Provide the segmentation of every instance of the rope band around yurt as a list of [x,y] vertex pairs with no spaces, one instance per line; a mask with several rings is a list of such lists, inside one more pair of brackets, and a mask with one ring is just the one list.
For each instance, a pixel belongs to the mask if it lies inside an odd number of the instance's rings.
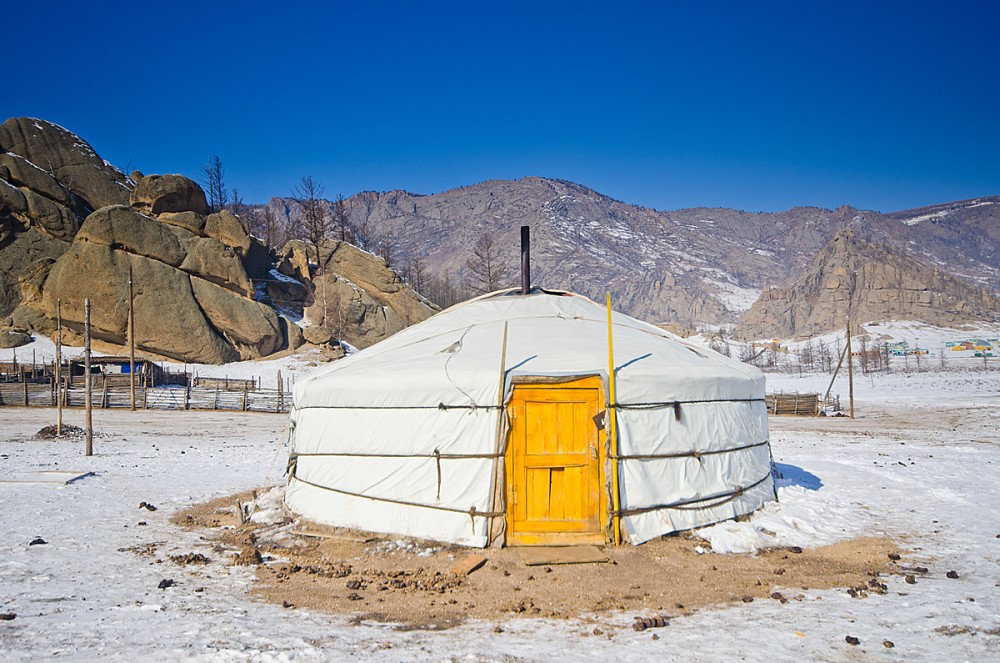
[[[492,404],[447,404],[442,402],[435,405],[404,405],[382,406],[350,405],[309,405],[297,406],[297,410],[323,409],[334,410],[439,410],[443,411],[454,410],[467,410],[471,411],[484,410],[491,411],[505,409],[505,406]],[[646,410],[672,407],[676,410],[680,405],[691,404],[718,403],[741,403],[766,402],[761,397],[751,399],[711,399],[681,400],[657,402],[623,403],[619,402],[613,403],[609,407],[621,410]]]
[[768,439],[762,442],[753,443],[731,448],[705,451],[700,451],[680,452],[661,454],[638,454],[620,455],[616,457],[619,460],[649,460],[662,459],[685,458],[698,458],[705,456],[728,453],[765,446],[769,444]]
[[368,495],[321,485],[302,478],[296,475],[293,477],[298,481],[313,487],[343,495],[405,506],[417,507],[453,513],[469,515],[473,522],[475,517],[483,517],[487,518],[504,516],[506,512],[486,511],[478,511],[474,505],[466,510],[422,503]]
[[[628,516],[637,515],[649,512],[668,509],[693,511],[717,507],[739,498],[747,491],[760,485],[769,479],[771,475],[770,471],[760,479],[748,485],[738,487],[731,491],[717,494],[706,497],[679,501],[668,504],[632,508],[619,510],[618,516]],[[710,504],[700,504],[711,500],[718,500]]]

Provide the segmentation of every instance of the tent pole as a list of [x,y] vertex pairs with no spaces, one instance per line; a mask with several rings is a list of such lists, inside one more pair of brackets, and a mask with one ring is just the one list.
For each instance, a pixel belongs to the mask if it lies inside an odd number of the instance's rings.
[[[503,434],[505,383],[506,359],[508,328],[508,322],[505,320],[503,331],[497,405],[498,417],[496,431],[495,454],[494,462],[496,463],[492,477],[491,498],[498,504],[506,504],[506,482],[498,483],[498,477],[504,476],[502,473],[506,460],[500,456],[503,446],[502,432]],[[491,518],[490,525],[487,529],[488,545],[493,543],[493,530]],[[497,495],[499,485],[500,495]]]
[[616,415],[615,374],[613,352],[612,317],[610,291],[607,296],[608,330],[609,393],[609,401],[608,414],[610,422],[609,428],[610,442],[610,449],[612,456],[612,482],[613,516],[612,526],[615,546],[621,546],[620,509],[619,482],[618,473],[618,452]]

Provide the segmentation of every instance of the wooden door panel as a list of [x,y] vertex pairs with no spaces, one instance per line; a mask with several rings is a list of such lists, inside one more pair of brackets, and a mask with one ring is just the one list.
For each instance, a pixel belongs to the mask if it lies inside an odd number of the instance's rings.
[[601,486],[603,450],[602,432],[594,423],[601,406],[601,383],[596,377],[568,383],[524,386],[516,386],[511,404],[512,425],[508,458],[508,542],[513,543],[603,543],[602,513],[605,509]]

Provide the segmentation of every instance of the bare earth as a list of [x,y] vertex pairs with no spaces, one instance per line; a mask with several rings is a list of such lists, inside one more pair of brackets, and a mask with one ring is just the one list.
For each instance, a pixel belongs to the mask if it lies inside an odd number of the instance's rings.
[[[217,541],[219,555],[228,555],[238,564],[258,564],[255,593],[264,600],[284,606],[353,615],[359,620],[397,623],[399,628],[436,630],[455,626],[467,619],[507,619],[514,617],[581,618],[599,623],[601,613],[619,612],[688,614],[704,606],[757,600],[796,601],[804,589],[853,588],[861,595],[883,592],[878,576],[910,571],[888,556],[898,557],[895,545],[889,539],[861,538],[814,549],[772,549],[752,555],[698,554],[694,549],[707,543],[684,534],[651,541],[640,546],[602,547],[608,563],[526,566],[516,548],[476,550],[442,544],[335,529],[302,522],[262,527],[241,523],[235,504],[253,500],[249,492],[195,506],[173,516],[174,523],[188,528],[208,528],[208,537]],[[451,570],[472,554],[486,557],[485,565],[465,576]]]

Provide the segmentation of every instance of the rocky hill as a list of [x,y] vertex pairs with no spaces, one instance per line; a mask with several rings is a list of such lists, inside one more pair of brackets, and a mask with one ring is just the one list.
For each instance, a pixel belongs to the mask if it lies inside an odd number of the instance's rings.
[[[663,212],[626,204],[570,182],[531,177],[515,181],[495,180],[432,195],[417,195],[401,191],[359,193],[345,201],[352,224],[368,233],[373,244],[390,237],[395,261],[403,265],[415,256],[439,274],[447,272],[460,278],[478,235],[492,231],[507,243],[506,259],[515,266],[519,225],[532,225],[533,281],[546,287],[570,289],[600,299],[609,289],[619,309],[648,320],[696,326],[737,323],[764,291],[789,287],[806,277],[817,254],[847,227],[855,236],[920,269],[927,268],[958,277],[958,281],[936,281],[941,287],[958,288],[934,298],[930,308],[965,299],[966,288],[984,287],[989,294],[1000,291],[998,260],[1000,244],[1000,196],[886,215],[845,206],[834,210],[800,207],[777,213],[752,213],[712,207]],[[744,334],[787,336],[796,326],[755,315],[739,327]],[[974,316],[997,317],[996,305],[948,313],[944,318],[959,320]],[[830,330],[841,324],[819,308],[811,314],[809,328]],[[890,299],[881,307],[867,307],[873,317],[898,315],[905,302]],[[276,198],[269,204],[278,215],[295,218],[296,202]],[[919,307],[911,315],[940,319]],[[883,278],[881,288],[886,294],[892,290]]]
[[997,320],[997,302],[987,289],[914,259],[886,244],[875,244],[860,237],[849,227],[840,231],[828,245],[817,254],[809,268],[790,287],[768,289],[741,319],[735,330],[737,337],[748,338],[814,336],[846,324],[849,313],[854,327],[865,322],[889,319],[920,320],[932,325],[951,326],[973,320]]
[[[315,305],[315,273],[323,274],[322,288],[338,296],[338,315],[323,318],[306,327],[305,340],[335,348],[342,338],[359,345],[374,342],[433,313],[432,307],[417,296],[382,261],[349,245],[329,250],[319,272],[312,272],[304,261],[290,271],[286,255],[276,256],[250,235],[246,224],[231,212],[210,210],[200,186],[182,175],[125,175],[102,159],[78,136],[54,124],[30,118],[15,118],[0,125],[0,305],[0,334],[24,342],[26,330],[52,334],[56,325],[57,307],[60,303],[65,339],[77,345],[84,326],[84,298],[90,298],[93,338],[116,347],[127,342],[129,279],[133,281],[136,346],[143,353],[197,363],[218,363],[263,357],[302,344],[304,333],[293,322]],[[280,283],[286,296],[299,304],[297,314],[272,301],[268,291],[271,284]]]

